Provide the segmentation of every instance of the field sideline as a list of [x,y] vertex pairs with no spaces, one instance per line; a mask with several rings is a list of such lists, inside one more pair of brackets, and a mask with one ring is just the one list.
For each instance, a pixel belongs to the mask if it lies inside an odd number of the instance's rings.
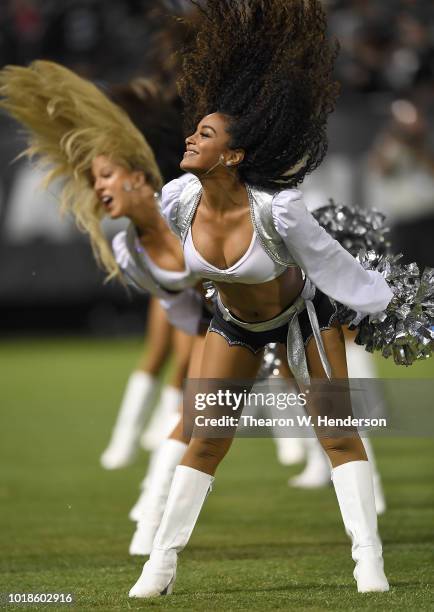
[[[189,546],[180,557],[177,585],[173,596],[147,602],[127,599],[127,593],[141,571],[141,559],[129,557],[126,550],[134,528],[126,514],[138,495],[138,485],[144,474],[147,458],[143,452],[135,466],[112,474],[99,468],[98,457],[106,444],[127,376],[137,361],[141,348],[141,339],[101,340],[54,340],[4,341],[0,347],[1,411],[0,444],[2,459],[0,463],[0,592],[73,593],[75,610],[125,610],[129,609],[230,611],[235,610],[433,610],[434,439],[374,439],[385,487],[389,511],[380,520],[391,593],[358,595],[352,575],[351,549],[339,517],[334,490],[300,491],[287,488],[287,479],[301,468],[284,468],[276,463],[272,440],[238,440],[218,472],[213,492],[209,497]],[[381,361],[381,376],[434,377],[434,360],[406,370]],[[68,606],[4,606],[8,610],[38,609],[67,610]]]

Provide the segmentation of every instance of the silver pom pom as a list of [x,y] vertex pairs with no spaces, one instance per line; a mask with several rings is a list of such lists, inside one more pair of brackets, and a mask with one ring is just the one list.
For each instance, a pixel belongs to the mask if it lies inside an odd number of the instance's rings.
[[[417,264],[399,265],[399,260],[403,255],[379,255],[372,251],[361,251],[357,257],[365,269],[378,271],[384,276],[393,292],[394,296],[384,312],[376,316],[365,317],[358,326],[358,332],[355,342],[360,345],[364,345],[368,352],[380,351],[385,359],[392,356],[396,364],[409,366],[416,360],[427,358],[432,354],[434,347],[434,269],[426,268],[421,276]],[[354,316],[354,311],[338,303],[338,317],[341,323],[349,324]]]
[[362,248],[368,251],[372,250],[379,254],[383,254],[389,251],[390,245],[388,238],[389,228],[385,224],[385,215],[373,209],[357,209],[349,206],[335,203],[331,198],[329,204],[313,211],[313,215],[321,226],[347,250],[355,257]]

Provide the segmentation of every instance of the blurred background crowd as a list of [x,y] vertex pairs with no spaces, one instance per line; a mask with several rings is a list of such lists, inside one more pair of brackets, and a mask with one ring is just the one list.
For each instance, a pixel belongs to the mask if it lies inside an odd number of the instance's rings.
[[[342,88],[337,110],[331,118],[329,154],[320,168],[306,180],[302,187],[309,205],[313,208],[326,203],[331,196],[337,201],[358,206],[372,206],[386,213],[391,224],[394,251],[404,251],[406,259],[434,267],[434,202],[434,3],[430,0],[326,0],[330,29],[340,42],[341,50],[335,71]],[[103,274],[96,269],[87,241],[74,227],[69,219],[59,219],[55,190],[47,192],[37,188],[42,175],[23,160],[11,163],[23,147],[23,139],[10,119],[0,113],[0,333],[9,333],[72,330],[95,333],[139,331],[143,325],[144,298],[128,295],[123,288],[103,284]],[[37,58],[55,60],[104,86],[153,73],[155,35],[165,26],[160,17],[153,13],[156,1],[146,0],[0,0],[0,64],[26,64]],[[165,0],[166,13],[181,15],[190,9],[185,0]],[[121,226],[110,222],[106,230],[113,235]]]

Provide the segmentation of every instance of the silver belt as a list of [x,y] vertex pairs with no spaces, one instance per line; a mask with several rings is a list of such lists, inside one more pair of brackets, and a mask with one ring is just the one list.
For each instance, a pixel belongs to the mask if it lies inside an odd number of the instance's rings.
[[217,305],[225,321],[229,321],[242,328],[254,332],[263,332],[278,328],[288,323],[288,329],[286,347],[288,364],[298,384],[305,386],[310,385],[310,379],[303,340],[298,317],[301,312],[306,308],[323,368],[328,378],[331,379],[331,367],[327,358],[313,301],[316,289],[310,280],[306,277],[304,288],[293,304],[273,319],[254,323],[244,322],[235,317],[222,302],[219,294],[217,292]]

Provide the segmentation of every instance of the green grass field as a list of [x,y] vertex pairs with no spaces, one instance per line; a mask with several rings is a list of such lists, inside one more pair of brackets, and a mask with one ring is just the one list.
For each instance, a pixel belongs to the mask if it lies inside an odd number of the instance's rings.
[[[78,610],[122,610],[147,608],[157,610],[433,610],[434,439],[374,439],[389,506],[380,524],[391,591],[387,594],[358,595],[352,578],[350,547],[341,523],[333,490],[301,491],[288,489],[285,481],[301,468],[283,468],[276,463],[273,442],[267,439],[238,440],[218,472],[216,482],[189,545],[180,558],[178,579],[173,596],[150,601],[128,600],[127,593],[141,571],[141,560],[127,556],[127,547],[134,528],[126,514],[138,495],[138,485],[144,474],[147,458],[144,452],[135,466],[112,474],[100,469],[98,459],[107,440],[128,373],[135,365],[141,346],[140,339],[109,341],[72,340],[4,342],[0,350],[1,408],[0,549],[0,592],[71,592]],[[434,363],[427,362],[409,369],[396,369],[387,362],[381,362],[382,376],[434,377]],[[52,605],[36,609],[69,609]],[[10,604],[6,609],[24,609]]]

